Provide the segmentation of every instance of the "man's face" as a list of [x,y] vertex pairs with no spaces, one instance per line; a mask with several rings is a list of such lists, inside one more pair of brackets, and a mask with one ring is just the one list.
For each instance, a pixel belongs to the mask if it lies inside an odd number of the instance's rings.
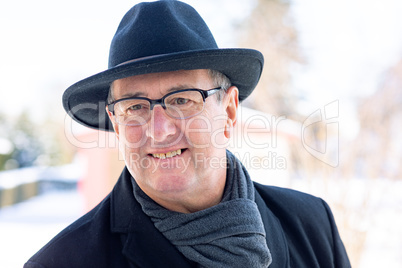
[[[215,195],[217,191],[223,192],[226,175],[226,153],[225,149],[230,135],[230,130],[236,120],[237,96],[237,88],[231,87],[223,99],[219,102],[215,95],[206,99],[204,110],[199,114],[189,119],[176,119],[169,117],[160,105],[156,105],[153,109],[150,121],[140,126],[126,126],[113,123],[125,159],[126,165],[138,184],[145,193],[161,205],[165,202],[178,202]],[[115,100],[134,96],[152,99],[158,99],[173,91],[192,88],[206,90],[216,87],[209,75],[207,70],[190,70],[140,75],[114,81],[113,94]]]

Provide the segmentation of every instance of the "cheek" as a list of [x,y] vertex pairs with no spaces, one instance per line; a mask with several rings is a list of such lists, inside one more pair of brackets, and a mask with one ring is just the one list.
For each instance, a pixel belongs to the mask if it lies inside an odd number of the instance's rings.
[[224,118],[214,118],[214,120],[205,116],[199,117],[188,121],[186,127],[186,136],[189,144],[197,148],[219,147],[225,142],[223,141],[224,135]]
[[141,148],[146,142],[146,135],[144,135],[144,132],[142,127],[141,127],[124,126],[124,127],[120,129],[119,137],[119,141],[121,145],[130,150],[133,150]]

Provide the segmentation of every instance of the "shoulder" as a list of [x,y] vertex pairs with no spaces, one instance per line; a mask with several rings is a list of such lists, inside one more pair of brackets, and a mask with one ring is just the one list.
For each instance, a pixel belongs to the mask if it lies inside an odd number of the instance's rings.
[[325,201],[312,195],[289,189],[271,186],[267,186],[256,183],[254,183],[256,191],[256,202],[261,212],[269,214],[278,220],[288,245],[289,255],[292,263],[299,267],[350,267],[350,265],[347,254],[338,232],[333,215],[329,207]]
[[[111,239],[110,224],[110,198],[106,197],[100,204],[63,230],[31,258],[24,267],[71,267],[75,263],[80,265],[84,263],[86,258],[91,260],[93,265],[94,259],[100,259],[105,250],[101,245],[105,245],[105,243],[109,243]],[[34,264],[42,264],[37,266]]]
[[304,232],[310,232],[311,235],[330,237],[332,236],[331,231],[334,225],[332,213],[324,200],[309,194],[290,189],[271,186],[267,186],[256,183],[254,183],[257,193],[261,197],[260,201],[256,200],[257,204],[263,202],[266,207],[270,210],[281,223],[282,227],[286,230],[292,233],[295,231]]
[[326,209],[326,203],[322,199],[312,195],[291,189],[264,185],[254,182],[254,185],[257,191],[265,202],[269,205],[274,205],[283,207],[287,207],[288,209],[297,210],[303,208],[307,208]]

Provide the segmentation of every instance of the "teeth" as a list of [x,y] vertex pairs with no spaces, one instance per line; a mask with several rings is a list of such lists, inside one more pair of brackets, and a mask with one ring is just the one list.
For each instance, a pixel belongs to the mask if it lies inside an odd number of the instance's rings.
[[176,155],[180,155],[181,153],[181,149],[176,150],[171,152],[164,153],[152,154],[153,157],[157,158],[164,159],[176,156]]

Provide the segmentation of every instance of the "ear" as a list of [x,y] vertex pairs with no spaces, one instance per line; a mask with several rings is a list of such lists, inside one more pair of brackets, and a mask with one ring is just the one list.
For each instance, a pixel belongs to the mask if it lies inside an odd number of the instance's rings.
[[226,92],[224,101],[226,109],[227,116],[227,121],[225,126],[225,130],[224,135],[225,133],[226,138],[230,138],[233,127],[236,125],[237,121],[237,113],[239,100],[238,97],[238,88],[234,86],[231,86]]
[[108,115],[110,120],[112,123],[115,133],[116,136],[119,140],[119,125],[116,123],[115,122],[113,116],[113,114],[108,110],[108,106],[106,106],[106,111]]

